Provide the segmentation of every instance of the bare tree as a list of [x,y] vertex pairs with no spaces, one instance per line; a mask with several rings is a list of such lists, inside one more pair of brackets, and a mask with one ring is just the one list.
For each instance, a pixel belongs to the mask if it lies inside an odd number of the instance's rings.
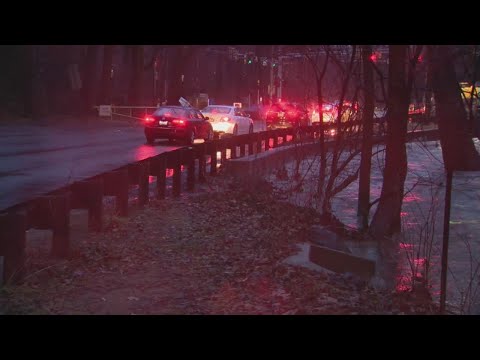
[[104,45],[103,54],[103,58],[102,77],[100,86],[99,101],[100,104],[107,104],[111,102],[112,80],[111,76],[113,57],[114,45]]
[[84,81],[84,85],[82,90],[83,108],[83,112],[87,114],[91,113],[93,110],[95,100],[94,93],[96,82],[96,69],[97,61],[98,45],[88,45],[86,55],[84,68],[83,75]]
[[373,68],[370,57],[372,53],[372,46],[368,45],[362,46],[363,82],[364,106],[362,116],[362,146],[360,166],[359,179],[358,208],[358,215],[360,218],[360,226],[365,230],[368,226],[368,221],[370,205],[370,181],[372,150],[373,124],[375,94],[374,93]]
[[400,216],[403,199],[404,186],[407,170],[406,140],[409,102],[410,95],[407,78],[407,55],[408,45],[392,45],[389,49],[389,81],[386,119],[387,123],[386,152],[383,182],[379,203],[370,226],[370,233],[376,240],[400,231],[401,225]]
[[430,63],[432,74],[432,86],[434,94],[436,114],[437,114],[444,162],[446,168],[452,170],[459,170],[463,171],[480,169],[480,158],[475,148],[469,128],[469,124],[466,111],[461,97],[461,93],[455,73],[454,62],[454,53],[451,46],[446,45],[438,46],[432,48]]
[[129,92],[129,103],[132,105],[140,105],[143,101],[143,95],[142,90],[143,82],[144,60],[144,49],[143,45],[135,45],[131,47],[132,65],[132,69]]
[[167,103],[170,105],[178,105],[178,101],[181,96],[185,96],[184,89],[184,73],[189,62],[197,50],[197,46],[174,46],[169,49],[170,51],[170,56],[169,63],[171,64],[170,71],[169,88],[168,92]]
[[320,154],[320,163],[318,180],[317,193],[319,203],[322,203],[324,196],[325,178],[327,163],[325,140],[325,129],[323,111],[323,102],[324,104],[322,87],[324,78],[325,77],[329,61],[330,50],[328,46],[325,49],[325,57],[323,64],[319,64],[318,53],[315,59],[309,56],[309,51],[306,52],[306,56],[312,66],[314,71],[317,90],[317,99],[319,115],[319,130],[320,134],[319,138]]
[[330,166],[328,180],[326,183],[324,196],[321,209],[322,213],[331,213],[331,200],[336,194],[344,189],[358,177],[358,169],[344,178],[338,184],[339,175],[346,169],[348,165],[360,151],[360,149],[353,149],[342,162],[341,156],[347,146],[352,144],[344,140],[348,137],[349,127],[344,126],[343,120],[347,114],[347,122],[353,121],[352,113],[344,107],[344,103],[354,71],[356,52],[356,46],[352,46],[350,53],[350,59],[345,70],[342,63],[336,55],[331,58],[344,74],[342,80],[339,102],[337,108],[337,117],[335,120],[336,128],[336,132],[332,149],[332,160]]

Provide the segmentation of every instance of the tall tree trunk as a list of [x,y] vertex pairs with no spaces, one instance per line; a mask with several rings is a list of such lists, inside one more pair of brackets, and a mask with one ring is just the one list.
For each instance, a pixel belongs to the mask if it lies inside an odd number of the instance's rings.
[[433,92],[432,91],[432,65],[431,67],[432,61],[432,56],[433,56],[432,52],[433,50],[431,45],[427,45],[425,53],[425,60],[427,64],[426,70],[425,91],[425,116],[428,122],[430,121],[434,115],[432,112],[433,108],[432,99]]
[[132,76],[130,82],[129,101],[130,105],[142,105],[143,99],[143,93],[142,89],[143,83],[144,61],[144,49],[142,45],[134,45],[132,48]]
[[366,44],[362,49],[363,77],[364,108],[362,121],[363,125],[363,132],[361,157],[359,177],[358,210],[358,214],[361,228],[364,229],[368,228],[368,220],[370,205],[370,183],[371,169],[372,147],[373,126],[374,106],[374,95],[373,68],[370,58],[372,51],[372,46]]
[[404,184],[407,172],[406,139],[407,129],[409,98],[409,91],[407,83],[406,69],[407,59],[407,45],[391,45],[389,48],[389,76],[388,107],[386,119],[387,123],[386,154],[383,181],[379,204],[373,217],[370,229],[370,234],[377,239],[382,239],[386,236],[389,236],[401,230],[401,208],[403,200]]
[[112,72],[113,55],[114,45],[104,45],[103,57],[102,78],[100,88],[99,100],[99,104],[111,104],[112,81],[112,77],[111,70]]
[[94,91],[96,83],[96,69],[97,57],[98,45],[89,45],[87,48],[87,52],[85,61],[84,74],[84,84],[82,93],[83,103],[83,113],[88,114],[94,112],[95,99],[94,95]]
[[319,174],[317,186],[317,190],[318,202],[320,205],[320,209],[322,208],[321,204],[323,203],[325,194],[325,183],[327,164],[326,152],[325,139],[325,129],[323,109],[323,91],[322,87],[324,78],[326,73],[329,61],[329,56],[330,54],[329,49],[327,46],[325,59],[322,70],[318,72],[318,65],[312,62],[313,68],[316,78],[317,93],[317,97],[319,116],[319,130],[320,136],[319,140],[320,144],[320,161]]
[[332,160],[330,166],[330,172],[325,191],[322,207],[322,213],[331,213],[331,200],[334,195],[334,190],[335,181],[339,174],[339,167],[338,167],[341,155],[341,150],[344,145],[344,133],[342,129],[342,119],[344,111],[344,101],[346,97],[354,66],[357,48],[356,45],[353,44],[349,63],[345,73],[339,99],[338,112],[336,120],[335,118],[336,126],[336,133],[332,153]]
[[[25,45],[20,47],[20,66],[18,66],[20,72],[18,76],[21,84],[23,109],[24,115],[33,119],[38,119],[48,114],[48,110],[45,79],[43,77],[43,69],[40,68],[40,63],[39,59],[40,53],[40,45]],[[15,63],[15,68],[17,68],[18,63]]]
[[215,88],[215,95],[217,103],[222,103],[223,87],[224,80],[223,77],[223,66],[224,62],[222,53],[217,55],[216,64],[215,77],[216,81]]
[[461,93],[456,76],[454,67],[453,56],[451,46],[446,45],[442,45],[434,48],[431,66],[432,66],[432,85],[435,98],[436,112],[438,120],[443,159],[444,159],[445,169],[465,171],[480,170],[480,158],[475,148],[469,128],[467,114],[461,97]]
[[192,56],[195,52],[195,48],[192,46],[175,46],[169,49],[172,56],[170,56],[169,61],[171,63],[168,88],[168,92],[167,101],[169,105],[179,105],[178,101],[180,97],[185,97],[184,88],[184,76],[186,68],[189,63]]
[[23,115],[27,117],[36,118],[38,115],[37,109],[34,105],[34,85],[36,73],[35,68],[35,52],[34,45],[25,45],[21,47],[21,65],[20,67],[22,70],[19,76],[21,79],[22,87],[22,91]]

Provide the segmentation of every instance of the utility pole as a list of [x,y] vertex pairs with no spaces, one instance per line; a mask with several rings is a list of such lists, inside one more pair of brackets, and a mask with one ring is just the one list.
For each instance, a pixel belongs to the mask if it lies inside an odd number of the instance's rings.
[[270,101],[273,102],[274,86],[274,71],[273,67],[274,63],[274,45],[272,45],[271,48],[271,55],[270,59],[271,59],[269,66],[270,64],[270,80],[269,93]]
[[277,97],[280,99],[282,98],[282,92],[283,76],[282,72],[283,70],[283,66],[282,57],[280,57],[279,60],[278,71],[279,85]]
[[153,87],[153,103],[156,104],[157,102],[157,89],[158,71],[158,60],[159,59],[155,58],[154,62],[154,66]]
[[171,49],[165,48],[164,51],[165,64],[164,67],[164,101],[167,102],[168,96],[168,76],[169,70],[168,72],[169,62],[169,57],[170,55],[169,50]]
[[260,104],[260,80],[257,80],[257,104]]

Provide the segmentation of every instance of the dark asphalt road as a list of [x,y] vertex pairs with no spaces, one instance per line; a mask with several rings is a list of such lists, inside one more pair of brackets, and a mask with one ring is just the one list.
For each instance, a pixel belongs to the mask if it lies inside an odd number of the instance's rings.
[[19,125],[15,126],[0,124],[0,211],[49,192],[78,180],[84,179],[170,150],[178,148],[160,140],[153,146],[145,145],[143,130],[141,126],[118,122],[112,123],[103,121],[96,123],[72,123],[50,126]]

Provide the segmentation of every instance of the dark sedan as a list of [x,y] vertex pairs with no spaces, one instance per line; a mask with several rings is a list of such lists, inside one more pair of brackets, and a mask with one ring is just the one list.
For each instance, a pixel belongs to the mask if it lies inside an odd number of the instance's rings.
[[193,144],[195,139],[213,140],[214,134],[212,127],[207,118],[199,111],[193,108],[177,106],[164,106],[159,108],[152,114],[145,117],[144,122],[144,131],[147,143],[151,144],[157,139],[180,140],[189,145]]

